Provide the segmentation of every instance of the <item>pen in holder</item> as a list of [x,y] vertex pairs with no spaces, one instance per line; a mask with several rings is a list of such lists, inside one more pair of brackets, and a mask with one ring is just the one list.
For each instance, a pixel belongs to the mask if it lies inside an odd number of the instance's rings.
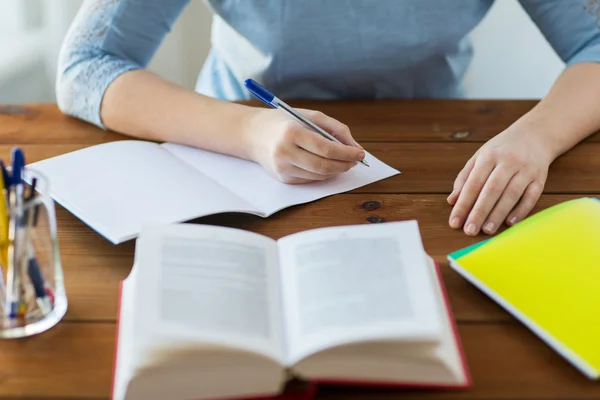
[[2,179],[5,203],[0,204],[0,269],[0,338],[19,338],[31,336],[43,332],[57,324],[65,315],[67,308],[67,302],[58,247],[56,221],[54,203],[48,192],[48,182],[44,176],[37,172],[23,167],[21,171],[22,185],[15,184],[15,178],[10,175],[11,169],[5,169],[2,164]]

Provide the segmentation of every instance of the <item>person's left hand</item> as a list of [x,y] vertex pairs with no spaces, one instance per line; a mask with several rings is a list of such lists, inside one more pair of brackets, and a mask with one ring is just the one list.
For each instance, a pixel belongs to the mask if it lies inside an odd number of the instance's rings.
[[473,236],[482,231],[488,234],[494,234],[504,222],[513,225],[527,216],[538,200],[543,190],[546,180],[549,166],[554,158],[547,139],[540,135],[512,126],[483,145],[468,161],[455,180],[453,190],[447,200],[453,207],[449,220],[451,228],[463,227],[465,234]]

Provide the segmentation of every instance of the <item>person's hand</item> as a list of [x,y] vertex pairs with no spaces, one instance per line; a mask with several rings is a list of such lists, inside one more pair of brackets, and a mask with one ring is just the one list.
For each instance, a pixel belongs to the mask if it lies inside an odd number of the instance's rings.
[[511,226],[526,217],[539,199],[545,184],[549,167],[554,157],[543,137],[521,129],[511,127],[484,144],[468,161],[455,180],[453,190],[448,199],[448,203],[453,205],[449,220],[451,228],[462,228],[467,235],[477,235],[482,229],[484,233],[493,234],[505,222]]
[[349,170],[365,157],[365,152],[352,137],[349,128],[340,122],[318,111],[299,109],[298,111],[344,144],[333,142],[311,131],[302,124],[278,110],[272,109],[258,109],[245,135],[245,141],[248,145],[250,158],[261,165],[273,176],[283,182],[294,184],[325,180]]

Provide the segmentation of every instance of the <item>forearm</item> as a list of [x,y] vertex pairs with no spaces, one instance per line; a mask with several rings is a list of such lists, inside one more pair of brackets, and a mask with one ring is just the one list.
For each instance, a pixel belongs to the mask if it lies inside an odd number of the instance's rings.
[[244,139],[244,132],[256,112],[255,108],[211,98],[180,87],[170,83],[146,70],[136,70],[125,73],[117,78],[107,89],[102,102],[101,117],[105,126],[112,130],[141,139],[179,143],[248,159],[247,146]]
[[543,137],[543,142],[548,145],[548,150],[552,160],[564,153],[588,136],[600,129],[600,64],[590,63],[580,63],[567,68],[559,77],[545,98],[512,126],[528,134],[539,135]]

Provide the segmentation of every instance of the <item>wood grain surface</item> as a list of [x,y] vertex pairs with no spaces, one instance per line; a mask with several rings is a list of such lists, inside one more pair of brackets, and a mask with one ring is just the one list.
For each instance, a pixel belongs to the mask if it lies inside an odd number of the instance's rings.
[[[417,219],[427,253],[438,259],[474,383],[470,390],[455,392],[382,390],[351,388],[321,388],[317,397],[324,399],[600,399],[600,384],[591,382],[506,312],[449,268],[445,256],[452,251],[484,239],[484,235],[473,238],[448,227],[449,206],[445,200],[455,177],[466,161],[481,144],[504,129],[535,105],[534,101],[419,100],[415,101],[396,101],[290,102],[295,106],[320,110],[347,123],[358,141],[377,157],[401,171],[401,175],[353,191],[284,210],[267,219],[234,213],[203,217],[189,222],[237,227],[276,238],[304,230],[335,225],[364,224]],[[116,246],[103,239],[58,204],[59,241],[69,303],[68,313],[59,325],[40,335],[23,340],[0,341],[0,399],[106,399],[110,397],[119,283],[130,273],[135,245],[132,241]],[[31,105],[0,105],[0,158],[7,159],[13,146],[20,145],[31,162],[97,144],[129,138],[105,131],[63,115],[54,104]],[[544,193],[533,213],[566,200],[600,193],[600,138],[594,135],[557,160],[551,167]]]

